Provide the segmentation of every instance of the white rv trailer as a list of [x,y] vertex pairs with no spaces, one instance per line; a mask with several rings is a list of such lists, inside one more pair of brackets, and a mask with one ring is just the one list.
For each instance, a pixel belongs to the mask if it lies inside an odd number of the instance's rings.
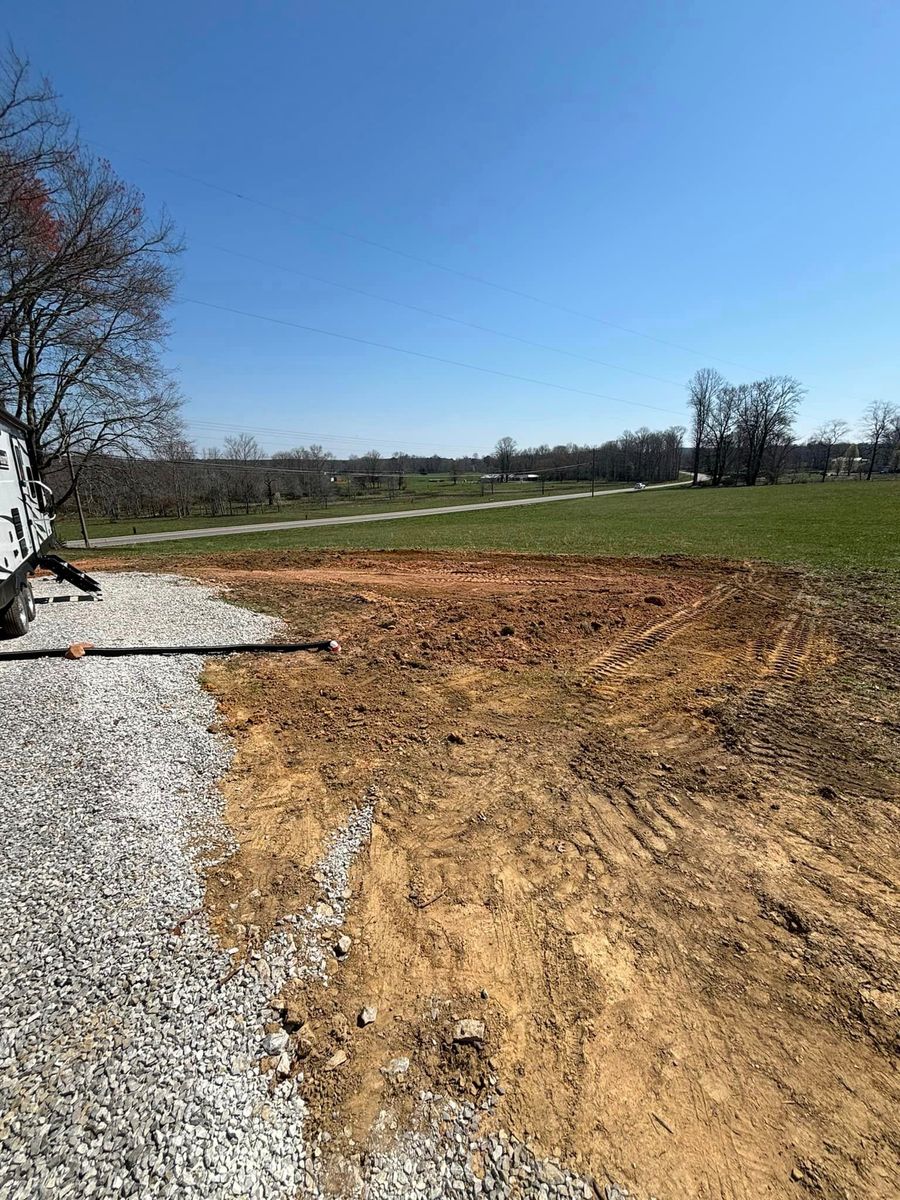
[[66,579],[85,592],[99,592],[99,585],[88,576],[55,555],[46,552],[52,538],[53,498],[50,489],[39,479],[28,427],[0,407],[0,636],[17,637],[26,633],[37,612],[29,576],[38,566],[52,570],[58,580]]
[[35,614],[34,598],[28,576],[35,568],[52,535],[52,495],[47,487],[38,480],[32,457],[28,428],[11,415],[0,410],[0,631],[8,637],[24,634]]

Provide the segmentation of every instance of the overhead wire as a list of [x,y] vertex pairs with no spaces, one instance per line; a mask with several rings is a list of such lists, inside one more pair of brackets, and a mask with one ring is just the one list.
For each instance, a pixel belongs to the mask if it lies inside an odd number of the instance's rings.
[[389,445],[395,450],[402,448],[401,444],[431,450],[441,449],[455,450],[455,446],[432,442],[417,442],[403,438],[387,438],[371,435],[320,433],[274,428],[252,427],[229,423],[188,420],[183,423],[189,428],[226,434],[233,433],[247,433],[255,435],[269,435],[286,439],[309,438],[318,442],[325,441],[340,443],[358,443],[367,447],[375,445]]
[[275,270],[280,271],[397,307],[519,343],[528,346],[668,385],[681,388],[682,382],[595,358],[591,356],[524,337],[422,306],[398,300],[352,285],[330,279],[283,264],[272,263],[253,255],[215,244],[200,242],[195,244]]
[[684,409],[678,412],[642,402],[627,400],[611,395],[473,364],[395,345],[272,316],[220,304],[191,297],[180,297],[180,303],[188,303],[261,321],[371,347],[387,350],[430,361],[556,390],[664,413],[668,415],[684,416]]
[[721,356],[709,354],[683,344],[635,329],[537,295],[399,248],[361,234],[346,230],[320,219],[304,215],[285,207],[210,181],[182,170],[158,163],[132,151],[123,152],[155,170],[159,170],[206,188],[281,215],[295,221],[325,230],[331,234],[390,254],[504,293],[590,321],[626,334],[669,347],[700,358],[718,362],[744,370],[750,368]]
[[[126,154],[149,167],[261,208],[278,213],[292,220],[324,230],[332,234],[479,284],[607,327],[620,332],[688,353],[699,358],[757,373],[757,368],[623,325],[523,290],[517,289],[475,273],[466,271],[339,227],[315,217],[307,216],[288,208],[213,182],[186,171],[153,161],[131,150],[117,149],[116,153]],[[569,353],[558,348],[548,346],[542,347],[557,353]],[[515,337],[496,330],[490,330],[499,336]],[[604,364],[614,369],[629,370],[612,364]],[[433,313],[443,319],[455,320],[442,314]],[[390,303],[401,303],[382,297],[376,297]],[[858,399],[851,399],[850,403],[863,403]],[[334,286],[346,286],[323,280]],[[98,148],[105,149],[101,144],[94,141]]]

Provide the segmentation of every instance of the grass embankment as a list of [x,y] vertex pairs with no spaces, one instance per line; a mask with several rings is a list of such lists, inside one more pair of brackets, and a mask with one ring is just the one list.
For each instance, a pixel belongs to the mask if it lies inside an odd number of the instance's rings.
[[366,524],[247,534],[100,550],[99,554],[158,558],[202,552],[296,548],[497,550],[592,555],[655,555],[672,554],[757,559],[823,568],[900,568],[900,480],[738,489],[672,489],[534,506]]

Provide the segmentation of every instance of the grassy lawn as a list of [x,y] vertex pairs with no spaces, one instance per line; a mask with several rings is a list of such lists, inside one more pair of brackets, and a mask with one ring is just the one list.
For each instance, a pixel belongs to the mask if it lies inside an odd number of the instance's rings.
[[504,550],[537,553],[636,555],[676,554],[759,559],[824,568],[900,568],[900,479],[879,481],[714,490],[677,489],[482,512],[419,518],[414,520],[228,536],[97,551],[148,558],[200,552],[223,553],[230,550],[308,548]]
[[[487,486],[484,495],[478,481],[460,479],[455,486],[444,476],[410,476],[408,488],[403,495],[392,500],[369,494],[353,500],[334,501],[323,507],[297,502],[283,503],[278,507],[264,507],[251,512],[213,517],[201,514],[188,517],[123,518],[118,521],[88,518],[88,531],[91,538],[172,531],[184,529],[196,529],[298,520],[450,506],[456,504],[485,502],[541,495],[541,486],[532,482],[497,484],[492,495]],[[56,522],[57,535],[63,540],[81,541],[81,531],[77,519],[70,514]],[[546,495],[590,492],[590,484],[565,482],[545,484]],[[596,490],[625,486],[621,484],[597,483]]]

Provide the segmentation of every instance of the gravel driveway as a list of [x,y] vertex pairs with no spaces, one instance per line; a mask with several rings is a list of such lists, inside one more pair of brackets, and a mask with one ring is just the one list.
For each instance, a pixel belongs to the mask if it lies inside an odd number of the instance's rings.
[[[0,753],[0,904],[4,925],[0,964],[0,1197],[223,1196],[291,1196],[303,1179],[304,1153],[299,1103],[287,1094],[271,1095],[255,1067],[266,995],[258,981],[246,972],[218,988],[232,961],[211,940],[201,919],[186,920],[182,937],[171,933],[175,923],[202,903],[198,876],[187,846],[227,844],[214,783],[229,766],[229,745],[206,730],[215,716],[213,701],[198,687],[199,657],[54,660],[2,664],[3,738]],[[103,645],[264,640],[277,625],[272,619],[228,605],[205,589],[168,576],[124,574],[103,577],[105,602],[42,606],[31,632],[14,645],[32,649],[89,639]],[[35,591],[52,592],[56,585],[41,581]]]
[[[370,833],[376,792],[364,789],[345,826],[332,830],[315,871],[328,904],[282,916],[282,926],[239,972],[207,931],[195,856],[227,855],[232,847],[215,784],[230,765],[230,744],[209,731],[216,709],[198,681],[202,658],[53,659],[0,664],[4,700],[0,768],[0,908],[4,925],[0,958],[0,1200],[143,1197],[216,1198],[235,1196],[261,1200],[332,1195],[326,1175],[342,1195],[377,1200],[464,1198],[541,1200],[626,1199],[614,1185],[600,1191],[553,1160],[537,1160],[524,1144],[478,1127],[495,1096],[475,1107],[422,1091],[414,1129],[400,1130],[390,1112],[382,1113],[380,1148],[326,1165],[328,1133],[305,1138],[298,1078],[260,1075],[269,998],[291,976],[326,980],[323,955],[344,922],[350,865]],[[277,629],[276,620],[229,605],[208,589],[171,576],[128,574],[102,576],[105,602],[42,606],[21,648],[54,647],[85,640],[108,645],[260,641]],[[57,585],[41,579],[35,593],[54,594]]]

